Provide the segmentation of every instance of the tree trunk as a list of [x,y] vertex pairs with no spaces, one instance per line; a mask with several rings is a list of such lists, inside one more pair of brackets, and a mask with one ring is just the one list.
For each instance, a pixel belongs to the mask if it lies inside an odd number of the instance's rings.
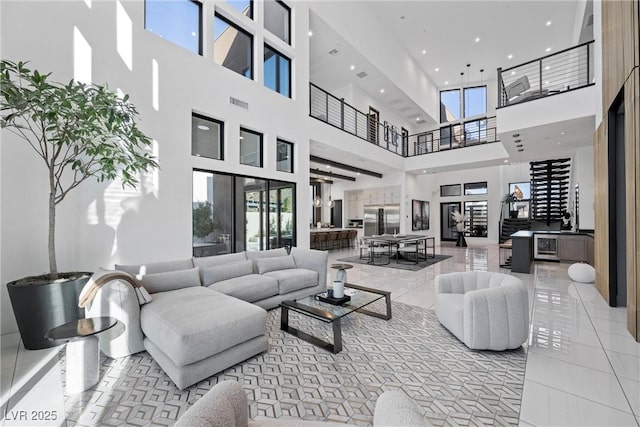
[[49,266],[50,270],[51,280],[55,280],[59,278],[58,274],[55,250],[55,215],[56,211],[55,196],[55,192],[51,191],[49,199],[49,215],[48,238]]

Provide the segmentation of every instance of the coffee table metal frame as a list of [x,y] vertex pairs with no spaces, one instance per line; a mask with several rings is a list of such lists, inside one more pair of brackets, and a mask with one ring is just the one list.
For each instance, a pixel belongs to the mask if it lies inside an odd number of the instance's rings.
[[[339,353],[342,349],[341,318],[350,314],[355,311],[364,314],[386,320],[391,319],[392,315],[390,298],[391,292],[373,289],[349,283],[345,283],[345,288],[350,288],[376,295],[378,296],[361,305],[355,306],[350,303],[347,303],[341,306],[333,306],[327,303],[317,302],[318,307],[313,307],[294,300],[283,301],[281,304],[281,330],[335,354]],[[324,322],[332,324],[334,338],[333,343],[324,340],[302,331],[294,327],[289,324],[289,310],[293,310],[297,312]],[[378,301],[384,297],[386,306],[386,313],[379,313],[365,309],[363,308],[374,302]],[[341,308],[346,312],[342,314],[338,314],[334,312]],[[315,298],[312,295],[311,297],[301,298],[300,301],[309,298]],[[326,310],[319,307],[327,307]]]

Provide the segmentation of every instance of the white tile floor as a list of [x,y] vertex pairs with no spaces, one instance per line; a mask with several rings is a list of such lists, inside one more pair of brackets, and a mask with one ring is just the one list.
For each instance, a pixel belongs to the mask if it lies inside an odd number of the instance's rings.
[[[533,275],[517,274],[528,286],[532,313],[527,365],[520,419],[522,426],[640,426],[640,344],[634,341],[625,328],[625,308],[610,308],[592,285],[572,283],[566,273],[569,264],[536,263]],[[16,333],[1,337],[0,405],[2,405],[3,426],[26,425],[65,425],[63,395],[60,366],[57,362],[57,348],[37,351],[23,350]],[[434,277],[439,273],[470,270],[499,271],[497,244],[484,248],[458,248],[449,245],[438,248],[438,253],[453,255],[450,259],[417,272],[361,265],[355,265],[348,273],[349,281],[391,291],[393,300],[427,308],[434,306]],[[355,249],[331,252],[330,263],[339,258],[356,255]],[[56,411],[56,421],[41,421],[34,419],[42,414],[33,411]]]

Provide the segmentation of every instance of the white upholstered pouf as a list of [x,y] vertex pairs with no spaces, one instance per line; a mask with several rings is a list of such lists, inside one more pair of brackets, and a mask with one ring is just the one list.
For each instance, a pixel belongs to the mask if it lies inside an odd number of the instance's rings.
[[571,280],[576,282],[585,283],[592,283],[595,281],[596,273],[594,268],[590,265],[586,263],[573,263],[568,269],[568,274]]

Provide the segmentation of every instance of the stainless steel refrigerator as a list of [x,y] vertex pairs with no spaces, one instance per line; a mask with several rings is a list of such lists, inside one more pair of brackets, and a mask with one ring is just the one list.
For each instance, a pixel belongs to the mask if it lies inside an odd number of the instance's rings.
[[368,236],[386,234],[398,234],[400,231],[400,204],[389,204],[387,205],[370,205],[364,206],[364,235]]

